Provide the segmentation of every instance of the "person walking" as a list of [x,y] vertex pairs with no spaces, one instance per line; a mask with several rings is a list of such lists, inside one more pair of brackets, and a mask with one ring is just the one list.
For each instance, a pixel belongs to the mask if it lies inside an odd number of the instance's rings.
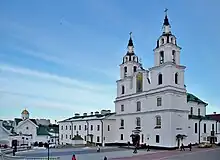
[[105,155],[104,160],[107,160],[107,157]]
[[192,149],[192,144],[190,142],[189,146],[190,152]]
[[135,153],[136,155],[137,151],[137,145],[136,143],[133,153]]
[[181,147],[181,151],[185,151],[185,149],[183,143],[182,143]]
[[150,147],[148,143],[147,147],[147,151],[150,151]]
[[74,153],[72,156],[72,160],[76,160],[76,157]]

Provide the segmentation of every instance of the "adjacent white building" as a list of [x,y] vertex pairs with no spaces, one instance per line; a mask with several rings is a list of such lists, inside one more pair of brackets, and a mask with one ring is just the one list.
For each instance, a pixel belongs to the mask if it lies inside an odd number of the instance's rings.
[[74,145],[76,144],[74,137],[82,137],[78,140],[83,139],[83,141],[80,141],[81,144],[92,143],[103,145],[111,143],[114,143],[115,139],[115,128],[116,122],[115,113],[111,113],[111,111],[109,110],[102,110],[100,113],[97,111],[93,113],[92,111],[90,114],[85,113],[82,115],[80,115],[76,113],[75,116],[58,122],[59,126],[59,134],[60,144],[63,145],[69,144]]
[[[127,47],[127,51],[124,56],[120,65],[120,78],[117,82],[117,96],[115,100],[115,113],[106,115],[97,113],[94,115],[89,115],[85,114],[81,116],[77,114],[73,117],[59,122],[59,126],[60,140],[61,144],[72,144],[72,137],[79,134],[85,141],[99,143],[109,143],[126,144],[131,141],[131,134],[140,134],[140,144],[144,143],[157,147],[176,148],[182,143],[185,145],[209,141],[214,142],[220,142],[220,117],[206,115],[206,108],[208,104],[194,95],[187,92],[185,82],[185,66],[181,64],[180,58],[181,52],[181,48],[178,44],[175,36],[171,31],[171,27],[166,14],[163,25],[163,33],[157,40],[156,46],[154,50],[154,66],[148,69],[144,69],[139,58],[135,53],[131,35]],[[108,129],[110,125],[110,130]]]

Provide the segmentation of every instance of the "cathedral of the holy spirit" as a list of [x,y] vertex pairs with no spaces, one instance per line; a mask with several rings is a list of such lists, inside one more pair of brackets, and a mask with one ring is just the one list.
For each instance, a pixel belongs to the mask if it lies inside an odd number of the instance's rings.
[[[220,122],[215,118],[218,114],[210,115],[206,115],[206,107],[209,105],[192,94],[187,92],[184,77],[186,67],[180,63],[180,55],[181,49],[177,42],[175,35],[171,31],[171,26],[169,22],[167,13],[164,18],[162,35],[158,38],[154,52],[154,64],[151,68],[145,69],[142,65],[139,57],[135,54],[133,41],[131,35],[128,44],[126,53],[123,57],[120,66],[120,78],[117,82],[117,96],[115,100],[115,112],[111,112],[106,110],[89,114],[85,113],[83,115],[75,114],[75,116],[59,122],[60,141],[62,144],[73,143],[72,140],[64,137],[71,137],[79,134],[85,142],[90,142],[99,143],[103,145],[114,144],[126,144],[132,141],[132,135],[139,135],[141,144],[145,143],[151,146],[160,147],[173,148],[177,147],[182,143],[185,145],[203,142],[220,142]],[[72,125],[71,130],[63,130]],[[81,128],[85,125],[84,129]]]

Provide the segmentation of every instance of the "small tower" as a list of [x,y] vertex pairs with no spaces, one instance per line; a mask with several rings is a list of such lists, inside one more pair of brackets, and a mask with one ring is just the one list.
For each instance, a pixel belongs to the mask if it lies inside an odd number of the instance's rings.
[[136,72],[140,65],[139,62],[138,57],[135,55],[134,50],[134,46],[132,38],[132,32],[130,32],[130,37],[127,47],[127,52],[125,56],[123,57],[123,61],[121,65],[120,66],[120,73],[121,71],[120,76],[121,74],[120,78],[123,79],[129,76],[131,76]]
[[163,24],[163,32],[161,36],[159,37],[157,41],[157,45],[155,49],[154,48],[155,56],[155,60],[154,58],[155,64],[155,66],[158,66],[163,64],[167,62],[170,62],[179,65],[180,63],[180,52],[181,48],[177,45],[176,38],[172,33],[171,30],[171,25],[170,25],[167,13],[167,9],[165,9],[165,16]]
[[29,119],[29,112],[25,109],[24,109],[21,114],[21,118],[24,119],[22,120]]

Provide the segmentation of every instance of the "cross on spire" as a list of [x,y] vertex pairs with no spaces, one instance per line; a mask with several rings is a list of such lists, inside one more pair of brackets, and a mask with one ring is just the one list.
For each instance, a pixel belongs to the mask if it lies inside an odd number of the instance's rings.
[[165,16],[167,16],[167,13],[168,9],[166,7],[164,11],[165,12]]
[[131,31],[129,34],[131,39],[132,33]]

